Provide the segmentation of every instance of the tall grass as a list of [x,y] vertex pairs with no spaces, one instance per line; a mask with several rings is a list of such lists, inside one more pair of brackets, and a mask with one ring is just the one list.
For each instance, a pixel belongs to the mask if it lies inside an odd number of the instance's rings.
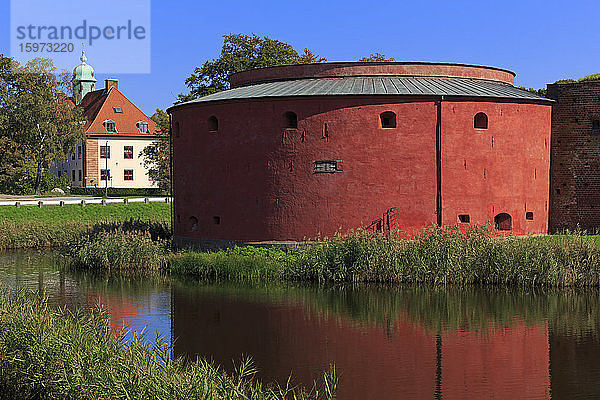
[[199,278],[239,278],[272,279],[296,281],[339,282],[421,283],[438,285],[453,284],[477,284],[535,286],[600,286],[600,247],[596,238],[575,234],[551,238],[544,237],[506,238],[495,237],[492,232],[482,227],[477,227],[467,232],[462,232],[455,228],[432,228],[424,231],[412,240],[405,240],[359,231],[343,236],[339,235],[290,252],[261,253],[262,250],[245,250],[248,255],[239,250],[202,253],[187,252],[170,257],[171,273]]
[[31,206],[18,208],[7,206],[0,206],[0,249],[37,248],[63,248],[73,246],[90,231],[102,226],[106,228],[112,225],[123,225],[133,221],[164,226],[166,230],[170,232],[170,204],[162,203],[153,203],[147,204],[133,203],[128,205],[120,204],[111,204],[104,206],[95,204],[84,207],[77,205],[67,205],[63,207],[53,205],[40,208]]
[[154,240],[149,232],[129,231],[117,228],[113,230],[95,232],[82,240],[70,250],[71,262],[72,266],[81,269],[91,269],[101,272],[129,271],[144,272],[159,272],[166,264],[166,256],[169,242],[158,237]]
[[333,398],[337,380],[333,369],[323,374],[322,382],[315,384],[309,393],[298,388],[266,386],[254,378],[256,371],[248,360],[240,363],[235,373],[230,375],[203,359],[187,362],[178,358],[172,360],[168,345],[159,338],[153,344],[139,336],[126,343],[124,339],[124,332],[115,332],[108,329],[106,317],[102,312],[85,313],[61,308],[50,308],[45,300],[19,292],[12,296],[0,290],[0,392],[3,398],[12,399],[197,399],[278,399]]
[[299,251],[287,252],[279,248],[234,247],[229,249],[212,252],[200,252],[188,251],[172,254],[169,258],[169,264],[170,272],[175,275],[191,277],[196,279],[225,280],[229,279],[258,281],[265,280],[280,280],[285,279],[283,266],[294,261]]
[[594,241],[580,235],[565,236],[563,240],[546,240],[537,237],[519,238],[499,238],[482,228],[476,228],[464,233],[455,228],[447,229],[431,228],[411,241],[403,241],[390,237],[374,236],[366,232],[357,232],[348,236],[338,236],[315,245],[300,254],[296,261],[287,266],[285,273],[288,279],[345,282],[377,282],[451,284],[499,284],[529,286],[597,286],[600,282],[600,249]]

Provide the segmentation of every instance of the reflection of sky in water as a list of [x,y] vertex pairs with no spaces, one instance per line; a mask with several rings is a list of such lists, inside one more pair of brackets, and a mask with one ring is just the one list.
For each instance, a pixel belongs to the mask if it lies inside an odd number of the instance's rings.
[[13,291],[18,287],[36,293],[42,293],[47,296],[51,304],[78,307],[91,308],[101,304],[109,313],[109,323],[112,328],[125,327],[130,330],[126,336],[129,340],[135,333],[146,329],[146,338],[153,341],[159,333],[167,343],[172,343],[171,330],[171,302],[170,287],[166,284],[154,284],[146,280],[140,279],[132,282],[125,280],[114,282],[86,277],[77,277],[60,270],[60,262],[55,253],[32,252],[11,252],[0,255],[0,285]]

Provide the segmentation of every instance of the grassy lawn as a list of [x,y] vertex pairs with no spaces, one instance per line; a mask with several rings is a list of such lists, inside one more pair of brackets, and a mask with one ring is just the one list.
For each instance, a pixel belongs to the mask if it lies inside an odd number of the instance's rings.
[[0,206],[0,249],[15,248],[36,248],[68,246],[76,242],[94,225],[100,223],[119,223],[130,219],[170,224],[170,217],[171,203],[151,203],[109,204],[105,206],[98,204],[93,204],[83,207],[79,205],[67,205],[63,207],[50,205],[40,208],[33,206],[24,206],[20,208],[9,206]]

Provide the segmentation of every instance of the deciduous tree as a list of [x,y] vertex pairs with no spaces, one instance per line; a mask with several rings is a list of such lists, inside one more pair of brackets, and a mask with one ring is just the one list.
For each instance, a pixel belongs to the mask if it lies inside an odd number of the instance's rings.
[[14,60],[4,57],[0,61],[0,135],[7,144],[18,143],[18,153],[6,160],[0,160],[0,162],[14,163],[17,157],[22,157],[23,163],[29,163],[35,166],[35,193],[40,194],[41,190],[43,169],[56,159],[64,158],[83,138],[82,117],[81,109],[75,107],[68,95],[71,89],[68,72],[58,72],[50,59],[36,58],[21,66]]
[[390,57],[391,58],[387,58],[384,54],[376,53],[371,53],[368,57],[364,57],[358,60],[360,62],[380,62],[391,61],[395,61],[395,59]]
[[279,65],[292,64],[322,62],[327,60],[305,48],[301,55],[290,44],[267,37],[260,37],[254,34],[250,35],[233,34],[224,36],[224,43],[219,57],[206,62],[200,67],[196,67],[193,73],[185,81],[191,92],[187,94],[180,94],[177,103],[187,101],[210,94],[229,89],[229,78],[231,74],[245,70]]
[[154,122],[158,125],[160,138],[150,145],[145,147],[140,154],[144,161],[144,164],[147,170],[147,174],[150,179],[156,181],[161,189],[170,190],[171,185],[171,181],[170,177],[171,173],[170,135],[170,121],[169,116],[163,109],[157,109],[151,117]]

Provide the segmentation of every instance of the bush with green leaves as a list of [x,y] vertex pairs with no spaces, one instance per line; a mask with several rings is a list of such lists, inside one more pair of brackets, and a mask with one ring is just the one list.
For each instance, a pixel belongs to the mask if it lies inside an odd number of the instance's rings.
[[115,331],[108,328],[107,314],[100,309],[92,312],[50,307],[45,299],[20,291],[12,295],[2,290],[0,296],[0,391],[4,399],[220,399],[332,399],[338,382],[334,369],[324,372],[321,380],[308,392],[300,388],[268,386],[256,379],[256,370],[249,360],[242,361],[233,374],[228,374],[207,360],[199,359],[192,361],[172,357],[169,345],[159,337],[152,342],[142,334],[127,342],[125,331]]

